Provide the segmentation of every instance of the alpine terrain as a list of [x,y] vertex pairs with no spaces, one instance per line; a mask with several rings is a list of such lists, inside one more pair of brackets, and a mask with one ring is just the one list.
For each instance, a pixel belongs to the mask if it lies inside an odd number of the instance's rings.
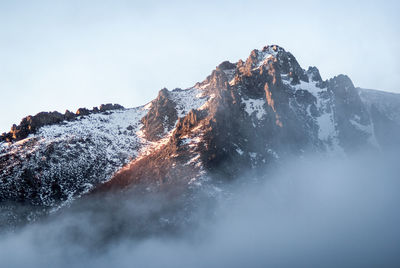
[[[2,225],[13,224],[58,211],[84,196],[97,195],[107,192],[123,192],[129,189],[136,189],[140,192],[171,192],[175,195],[186,194],[195,189],[207,187],[216,192],[240,176],[243,172],[258,173],[275,165],[283,165],[287,159],[313,154],[346,156],[364,150],[377,152],[400,147],[400,123],[400,94],[360,88],[355,87],[347,75],[339,75],[323,81],[317,67],[302,68],[291,53],[276,45],[270,45],[258,50],[253,50],[245,61],[233,63],[226,61],[218,65],[205,80],[187,89],[161,89],[155,99],[145,105],[134,108],[125,108],[117,104],[106,104],[92,110],[81,108],[75,113],[42,112],[36,115],[23,118],[19,125],[13,125],[10,131],[0,136],[0,200]],[[20,204],[28,205],[21,218],[14,212]]]

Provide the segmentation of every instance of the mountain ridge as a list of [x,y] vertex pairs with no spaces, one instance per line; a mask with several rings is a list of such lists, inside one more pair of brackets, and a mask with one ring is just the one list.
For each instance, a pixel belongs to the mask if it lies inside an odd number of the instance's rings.
[[[15,128],[11,139],[0,141],[0,161],[1,175],[0,202],[24,202],[49,209],[59,208],[88,193],[123,189],[143,185],[145,191],[158,191],[164,188],[174,188],[184,192],[187,188],[199,187],[210,182],[235,179],[244,170],[253,170],[284,161],[289,157],[298,157],[310,153],[346,154],[365,149],[377,151],[399,145],[400,141],[392,133],[400,133],[400,101],[393,97],[395,93],[373,92],[355,87],[347,75],[339,75],[323,81],[317,67],[302,68],[293,55],[277,45],[271,45],[258,50],[253,50],[245,61],[240,60],[234,64],[224,60],[205,80],[187,89],[161,90],[156,98],[146,105],[130,109],[111,105],[104,111],[84,110],[67,120],[59,121],[29,128],[31,120]],[[17,135],[22,130],[22,136]]]

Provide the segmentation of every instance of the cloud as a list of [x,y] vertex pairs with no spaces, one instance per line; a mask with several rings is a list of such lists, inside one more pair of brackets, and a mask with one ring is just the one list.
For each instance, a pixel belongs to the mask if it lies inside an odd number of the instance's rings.
[[41,267],[45,266],[62,267],[265,267],[396,267],[400,262],[398,251],[400,246],[399,179],[400,169],[396,163],[396,157],[370,156],[354,156],[341,159],[309,157],[294,160],[273,171],[265,170],[265,178],[256,180],[250,175],[244,175],[237,182],[227,184],[219,196],[211,195],[209,190],[191,193],[188,197],[172,198],[165,195],[140,196],[133,192],[118,196],[110,195],[99,198],[91,198],[78,202],[71,208],[58,214],[0,238],[0,260],[5,267]]

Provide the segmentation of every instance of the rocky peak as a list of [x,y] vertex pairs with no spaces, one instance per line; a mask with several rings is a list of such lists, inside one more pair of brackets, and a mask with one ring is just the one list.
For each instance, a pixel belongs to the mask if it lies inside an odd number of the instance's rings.
[[250,55],[245,62],[241,61],[238,62],[237,67],[242,75],[250,76],[256,73],[262,74],[265,70],[271,75],[275,73],[276,78],[280,78],[281,74],[287,76],[290,80],[292,85],[300,84],[300,81],[308,82],[309,78],[305,70],[301,68],[295,57],[291,53],[286,51],[282,48],[276,45],[269,46],[265,46],[261,51],[256,49],[252,51]]
[[[388,122],[394,126],[389,129],[400,129],[392,115],[371,103],[367,107],[349,78],[343,74],[323,82],[317,67],[310,67],[305,72],[291,53],[278,46],[267,46],[260,50],[253,50],[245,61],[233,63],[227,61],[220,63],[205,80],[188,89],[161,89],[155,99],[147,105],[118,112],[109,117],[107,110],[119,109],[123,106],[106,104],[92,110],[80,109],[76,114],[68,111],[64,114],[46,113],[27,118],[18,126],[14,126],[11,132],[1,136],[9,140],[21,139],[42,125],[63,120],[71,121],[66,124],[39,131],[36,139],[31,139],[24,143],[8,144],[0,148],[4,153],[0,154],[0,169],[5,170],[0,176],[3,181],[16,182],[4,186],[0,193],[8,192],[13,187],[17,187],[26,200],[32,199],[27,193],[31,187],[39,189],[35,192],[51,192],[57,194],[52,199],[58,199],[57,191],[68,193],[69,184],[75,176],[81,176],[80,188],[73,193],[87,192],[87,188],[96,189],[123,188],[145,182],[145,189],[152,183],[158,189],[168,185],[200,185],[203,177],[216,179],[235,178],[242,171],[278,162],[282,163],[286,157],[301,156],[310,152],[349,151],[374,142],[376,128],[377,138],[384,140]],[[109,170],[100,181],[92,180],[86,183],[87,178],[97,178],[103,174],[104,165]],[[30,143],[40,149],[32,155],[26,146]],[[70,160],[83,155],[85,159],[78,163]],[[4,196],[3,200],[15,200],[17,195]],[[56,187],[62,178],[67,178],[61,187]],[[50,189],[43,186],[44,181],[50,182]],[[61,166],[57,164],[63,156],[65,160]],[[98,134],[106,131],[100,140]],[[90,117],[86,114],[101,113]],[[115,157],[106,157],[115,152]],[[54,172],[47,173],[52,167]],[[44,135],[45,139],[40,139],[40,135]]]
[[351,80],[347,75],[339,74],[341,75],[335,76],[335,77],[328,80],[329,90],[330,90],[338,94],[344,94],[347,92],[351,91],[355,91],[356,92],[354,85]]
[[307,71],[307,73],[306,71],[308,77],[310,81],[317,82],[322,82],[322,78],[321,77],[318,69],[316,69],[318,68],[314,66],[312,67],[310,66]]
[[143,127],[142,129],[147,139],[151,141],[156,141],[163,137],[162,136],[173,128],[178,117],[176,109],[176,104],[172,99],[171,101],[170,92],[165,87],[159,91],[157,98],[151,102],[150,108],[147,114],[142,119]]
[[218,69],[223,71],[235,69],[236,67],[236,65],[235,64],[228,61],[225,61],[223,62],[217,66],[217,71]]

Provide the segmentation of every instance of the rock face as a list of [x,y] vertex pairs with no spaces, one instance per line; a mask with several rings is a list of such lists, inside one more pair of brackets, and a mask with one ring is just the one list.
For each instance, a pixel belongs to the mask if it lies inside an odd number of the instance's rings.
[[147,139],[151,141],[156,141],[161,138],[162,138],[164,133],[169,131],[173,128],[178,117],[177,116],[176,105],[174,101],[170,99],[168,90],[164,88],[159,92],[158,97],[154,100],[150,109],[146,116],[142,120],[143,125],[143,130]]
[[11,141],[17,141],[26,138],[30,134],[35,132],[36,130],[45,125],[49,125],[58,123],[64,120],[64,116],[60,113],[56,112],[41,112],[34,116],[28,116],[22,119],[21,123],[18,126],[14,124],[11,128],[10,132],[3,134],[0,138],[0,140]]
[[85,108],[79,108],[75,114],[66,109],[65,115],[55,111],[53,112],[41,112],[33,116],[28,116],[22,119],[21,123],[18,126],[14,124],[11,128],[10,132],[4,133],[0,136],[0,142],[4,141],[9,142],[18,141],[26,138],[29,134],[33,134],[40,128],[44,126],[57,124],[64,121],[70,121],[75,119],[79,116],[84,116],[101,111],[99,112],[104,112],[112,110],[124,109],[124,107],[118,104],[113,104],[102,104],[100,108],[94,107],[92,111]]
[[176,89],[172,91],[162,89],[155,100],[144,106],[126,110],[122,106],[107,104],[93,110],[79,109],[76,115],[68,111],[63,115],[58,113],[42,113],[25,119],[9,133],[3,135],[0,150],[0,202],[27,202],[40,207],[53,208],[91,191],[98,192],[144,185],[147,190],[158,190],[166,187],[184,190],[193,187],[200,187],[206,183],[234,179],[243,172],[276,163],[284,163],[286,158],[311,153],[332,154],[347,154],[365,149],[378,150],[399,146],[400,128],[400,95],[355,88],[349,77],[342,75],[324,81],[316,67],[302,68],[293,55],[275,44],[259,50],[253,50],[247,60],[234,63],[226,61],[217,66],[205,80],[186,90]]

